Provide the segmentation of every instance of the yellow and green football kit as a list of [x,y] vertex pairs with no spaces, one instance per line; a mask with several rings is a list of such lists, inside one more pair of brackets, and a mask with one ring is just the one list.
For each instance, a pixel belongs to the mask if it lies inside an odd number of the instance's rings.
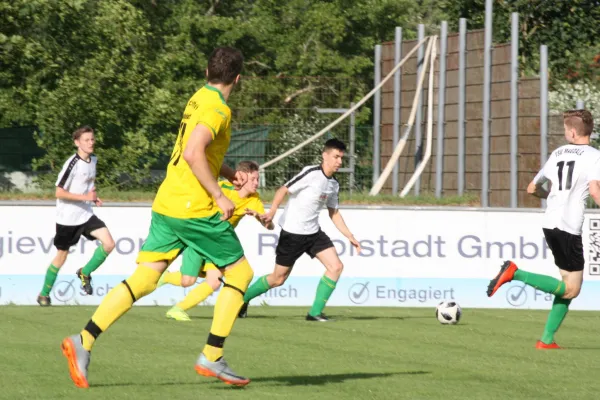
[[[183,258],[182,265],[179,272],[165,272],[161,282],[179,286],[181,279],[181,275],[205,277],[208,270],[215,269],[219,269],[216,265],[203,257],[203,255],[197,252],[192,248],[188,247],[184,252],[182,256]],[[259,196],[258,193],[252,194],[243,198],[239,196],[238,191],[226,181],[221,181],[219,184],[225,196],[234,203],[235,207],[232,217],[228,221],[235,229],[246,213],[246,209],[252,210],[260,214],[265,214],[264,205]]]
[[[184,252],[182,265],[179,272],[165,272],[161,278],[158,285],[169,284],[181,287],[182,275],[205,277],[208,271],[218,269],[214,264],[206,262],[202,256],[188,247]],[[190,290],[183,300],[179,302],[166,313],[167,318],[174,319],[178,321],[192,321],[186,311],[196,306],[208,298],[217,288],[211,283],[204,281],[199,285]],[[246,209],[252,210],[260,214],[265,214],[264,205],[257,193],[241,198],[236,190],[228,183],[223,181],[219,183],[225,196],[229,198],[235,205],[235,209],[233,215],[229,220],[233,227],[235,228],[246,214]]]
[[[246,208],[261,214],[265,213],[264,205],[258,193],[252,194],[243,198],[239,196],[238,191],[228,182],[220,180],[219,184],[225,196],[233,202],[235,207],[233,214],[228,221],[235,229],[246,214]],[[183,253],[182,267],[179,269],[182,275],[205,277],[208,270],[218,268],[215,264],[207,260],[200,254],[189,248]]]
[[[199,182],[182,156],[191,132],[199,123],[209,129],[213,136],[213,140],[207,149],[206,154],[212,175],[217,178],[230,142],[231,134],[231,112],[219,91],[207,85],[194,94],[186,106],[177,139],[167,170],[167,175],[160,187],[152,207],[152,220],[148,236],[137,258],[138,263],[166,261],[170,264],[175,258],[187,248],[194,252],[189,252],[189,257],[198,257],[219,267],[224,267],[238,261],[243,255],[243,249],[231,223],[220,220],[221,215],[213,198]],[[183,264],[192,268],[189,274],[197,276],[199,271],[194,271],[193,259]]]
[[[85,350],[90,351],[97,337],[129,310],[135,301],[154,291],[161,274],[145,264],[162,261],[171,262],[187,248],[220,267],[235,263],[243,257],[243,250],[231,223],[220,220],[220,213],[212,197],[200,184],[187,163],[182,157],[191,133],[198,124],[208,128],[214,139],[205,151],[212,175],[217,178],[231,139],[231,112],[219,90],[207,85],[195,93],[186,105],[177,138],[167,170],[167,175],[160,187],[152,207],[152,219],[148,237],[141,250],[137,260],[139,266],[133,274],[109,292],[81,333],[81,344]],[[203,352],[213,361],[221,355],[223,338],[228,336],[242,301],[241,296],[236,290],[223,292],[224,300],[219,302],[211,330],[210,342]],[[244,291],[252,278],[253,272],[247,261],[243,260],[229,271],[225,271],[226,279],[239,290]],[[65,343],[69,344],[72,339],[66,338]],[[235,307],[230,310],[231,304]]]

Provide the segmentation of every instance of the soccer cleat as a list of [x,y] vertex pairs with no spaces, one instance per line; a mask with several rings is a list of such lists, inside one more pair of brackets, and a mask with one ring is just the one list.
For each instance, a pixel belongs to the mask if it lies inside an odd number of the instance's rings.
[[314,316],[307,314],[306,319],[308,321],[326,322],[333,321],[324,314],[322,312],[320,315]]
[[93,289],[91,285],[91,276],[87,276],[82,273],[82,269],[79,269],[76,273],[77,277],[80,279],[82,288],[86,293],[88,295],[92,295],[93,293]]
[[538,340],[536,343],[536,349],[545,350],[557,349],[561,349],[561,347],[554,342],[550,344],[543,343],[542,341]]
[[174,306],[166,313],[166,317],[178,321],[186,322],[191,321],[191,319],[187,313],[182,309]]
[[248,310],[249,303],[244,303],[241,308],[238,314],[238,318],[247,318],[248,314],[247,312]]
[[209,361],[202,352],[195,365],[195,369],[198,374],[208,377],[215,377],[227,384],[237,386],[244,386],[251,382],[249,379],[238,375],[232,371],[223,357],[214,362]]
[[512,281],[515,273],[518,269],[516,265],[511,261],[505,261],[496,277],[490,281],[487,290],[487,296],[489,297],[493,296],[498,289],[504,284],[508,282]]
[[49,296],[45,296],[39,295],[37,298],[37,302],[40,306],[45,307],[51,306],[51,300]]
[[61,346],[62,351],[68,362],[70,376],[76,386],[80,388],[89,388],[87,377],[88,368],[90,360],[90,352],[83,348],[81,336],[78,334],[66,338],[62,341]]

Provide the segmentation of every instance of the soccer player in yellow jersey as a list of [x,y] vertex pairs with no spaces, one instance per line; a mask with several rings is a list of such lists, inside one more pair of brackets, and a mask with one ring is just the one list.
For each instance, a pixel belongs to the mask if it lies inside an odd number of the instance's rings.
[[[218,182],[223,192],[235,205],[235,210],[229,221],[235,229],[245,215],[252,215],[269,230],[275,229],[273,222],[264,223],[259,217],[265,213],[264,206],[257,191],[259,184],[259,165],[253,161],[243,161],[237,164],[237,170],[247,173],[248,180],[244,186],[238,191],[226,181]],[[203,282],[189,292],[185,298],[166,313],[167,318],[179,321],[192,321],[186,311],[196,306],[203,301],[221,286],[222,271],[211,263],[205,263],[198,276],[206,278]],[[170,284],[181,287],[182,272],[165,272],[158,283],[159,287],[165,284]],[[187,268],[185,264],[192,262],[203,264],[205,260],[200,256],[199,261],[197,254],[188,248],[183,255],[183,270]]]
[[[68,361],[70,375],[76,386],[84,388],[89,387],[87,375],[91,349],[98,337],[131,308],[134,302],[155,290],[159,278],[173,260],[188,247],[222,270],[226,282],[216,301],[213,320],[207,342],[195,365],[196,370],[200,375],[216,377],[229,384],[243,386],[249,383],[248,379],[233,372],[223,357],[223,346],[232,329],[243,300],[243,295],[253,277],[253,271],[245,257],[233,227],[228,221],[235,209],[233,202],[225,196],[217,181],[219,174],[239,188],[247,181],[247,175],[226,166],[223,161],[229,146],[231,133],[231,111],[226,102],[234,87],[238,83],[243,64],[243,57],[240,51],[232,48],[216,48],[209,58],[206,72],[208,84],[196,92],[187,103],[165,178],[159,189],[152,206],[152,218],[149,233],[137,259],[138,266],[133,274],[109,292],[81,333],[65,338],[61,344],[62,350]],[[182,286],[191,286],[197,279],[200,266],[188,262],[182,273]]]

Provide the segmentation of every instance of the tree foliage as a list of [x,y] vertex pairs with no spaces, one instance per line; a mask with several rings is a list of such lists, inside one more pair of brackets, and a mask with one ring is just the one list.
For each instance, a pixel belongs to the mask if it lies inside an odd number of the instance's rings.
[[[539,71],[539,54],[541,45],[547,45],[552,82],[556,83],[566,80],[574,81],[582,79],[596,81],[600,80],[600,38],[599,34],[600,12],[600,5],[597,1],[581,0],[549,1],[539,0],[495,0],[493,4],[493,23],[494,41],[499,42],[509,42],[511,37],[511,13],[515,12],[519,14],[520,41],[519,50],[523,74],[537,75]],[[468,22],[468,29],[482,29],[485,25],[485,0],[467,0],[463,1],[448,1],[445,6],[451,29],[458,30],[458,18],[466,18]]]
[[571,82],[563,82],[556,85],[555,89],[549,93],[549,103],[551,115],[557,115],[562,116],[562,113],[566,110],[574,109],[578,100],[583,101],[586,109],[590,111],[594,117],[594,129],[593,134],[596,144],[599,144],[600,130],[600,93],[597,87],[587,82],[569,83]]

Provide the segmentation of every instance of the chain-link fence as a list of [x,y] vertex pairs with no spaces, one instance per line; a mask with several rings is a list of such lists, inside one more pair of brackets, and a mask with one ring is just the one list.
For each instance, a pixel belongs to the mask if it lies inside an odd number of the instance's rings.
[[[246,79],[241,90],[232,95],[229,102],[233,112],[233,135],[226,161],[231,166],[242,160],[251,159],[263,164],[309,138],[338,118],[345,109],[364,94],[349,78],[266,77]],[[45,151],[37,146],[33,138],[34,126],[0,129],[0,190],[23,189],[18,185],[31,182],[24,175],[31,174],[32,160],[43,155]],[[354,169],[350,169],[351,151],[347,152],[342,171],[336,174],[343,191],[368,191],[372,184],[373,136],[370,115],[369,102],[356,112],[354,124]],[[279,162],[267,168],[262,176],[262,188],[275,189],[299,172],[304,166],[320,163],[322,145],[328,138],[336,137],[344,141],[350,147],[352,127],[348,117],[321,138]],[[531,143],[530,147],[519,152],[520,173],[519,182],[521,188],[533,177],[539,168],[539,147],[534,145],[540,141],[534,137],[540,126],[535,124],[528,130],[523,127],[519,140]],[[548,153],[565,143],[562,113],[551,110],[548,127]],[[152,175],[160,180],[164,175],[164,165],[156,165]],[[407,158],[401,165],[401,170],[408,170],[414,160]],[[431,176],[426,173],[423,177],[426,184]],[[595,203],[590,199],[588,206],[596,209]],[[169,154],[164,154],[164,159],[169,160]],[[383,140],[384,148],[387,142]]]
[[[314,135],[340,116],[361,93],[361,88],[350,78],[301,77],[275,77],[271,78],[252,78],[244,80],[242,91],[232,96],[231,104],[233,112],[233,136],[226,162],[231,165],[243,159],[253,159],[261,164],[274,158]],[[354,119],[347,117],[321,138],[307,145],[302,149],[267,168],[262,178],[262,188],[277,188],[296,174],[305,166],[320,163],[323,143],[330,138],[335,137],[345,142],[348,148],[342,170],[337,174],[342,190],[367,190],[370,186],[372,178],[372,126],[366,126],[370,111],[364,107],[354,115]],[[355,163],[349,162],[352,156]]]
[[[323,144],[327,139],[335,137],[343,141],[348,146],[342,168],[336,176],[340,184],[342,190],[364,191],[369,189],[372,181],[372,126],[354,126],[353,144],[354,155],[351,150],[351,129],[348,118],[339,124],[321,138],[307,145],[298,151],[267,168],[262,176],[261,186],[265,188],[275,188],[280,186],[299,172],[304,166],[320,164]],[[249,159],[254,160],[261,164],[274,158],[309,138],[332,122],[333,118],[340,115],[321,115],[312,110],[304,110],[304,113],[297,113],[284,124],[270,124],[244,125],[244,129],[237,129],[233,133],[230,149],[225,161],[232,166],[242,160]],[[352,156],[355,163],[350,162]]]
[[[228,102],[232,110],[232,139],[226,162],[233,167],[238,161],[250,159],[262,164],[276,157],[312,136],[340,116],[340,112],[351,105],[352,101],[361,97],[363,90],[357,82],[349,78],[307,77],[245,77],[240,88],[233,93]],[[0,138],[3,144],[0,154],[0,190],[25,189],[12,184],[10,175],[20,171],[32,175],[31,163],[34,159],[43,155],[45,151],[37,146],[33,137],[35,126],[0,129]],[[351,151],[347,151],[342,170],[337,176],[343,190],[367,190],[371,184],[372,174],[372,127],[368,126],[370,110],[364,106],[354,116],[354,168],[350,168]],[[299,172],[304,166],[320,163],[323,143],[329,138],[335,137],[345,142],[350,150],[351,128],[351,118],[347,118],[322,137],[299,151],[266,169],[262,177],[262,187],[268,189],[277,188]],[[163,179],[171,148],[165,148],[165,154],[156,155],[158,160],[152,168],[152,176],[158,180]],[[164,133],[175,133],[178,127],[173,127],[173,131]]]

